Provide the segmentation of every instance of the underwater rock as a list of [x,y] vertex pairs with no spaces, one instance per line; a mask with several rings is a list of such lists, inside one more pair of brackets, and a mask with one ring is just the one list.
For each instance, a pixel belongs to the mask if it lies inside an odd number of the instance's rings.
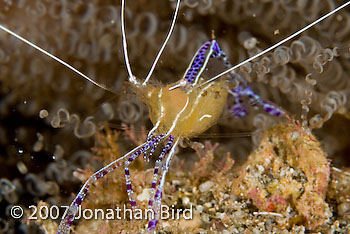
[[296,221],[298,223],[304,223],[307,228],[314,229],[328,220],[332,214],[325,200],[326,192],[330,176],[330,171],[329,162],[318,141],[313,134],[308,135],[306,131],[300,127],[290,124],[288,125],[280,125],[269,130],[265,134],[258,148],[251,153],[247,161],[242,167],[238,178],[233,182],[232,189],[234,194],[242,198],[252,199],[253,203],[259,211],[278,212],[285,216],[290,216],[294,212],[300,218],[296,219],[290,219],[291,224]]

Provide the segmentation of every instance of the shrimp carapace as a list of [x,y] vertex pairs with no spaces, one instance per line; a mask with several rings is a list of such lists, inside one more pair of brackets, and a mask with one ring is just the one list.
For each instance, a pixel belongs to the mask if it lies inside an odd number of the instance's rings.
[[168,132],[177,137],[182,137],[189,138],[202,133],[215,124],[218,120],[225,106],[229,88],[227,83],[223,78],[223,80],[212,82],[200,87],[191,87],[189,88],[179,87],[175,89],[170,89],[175,85],[173,84],[162,86],[156,86],[148,84],[147,86],[135,85],[135,90],[140,99],[148,106],[150,119],[154,126],[158,126],[157,129],[158,133],[163,133]]

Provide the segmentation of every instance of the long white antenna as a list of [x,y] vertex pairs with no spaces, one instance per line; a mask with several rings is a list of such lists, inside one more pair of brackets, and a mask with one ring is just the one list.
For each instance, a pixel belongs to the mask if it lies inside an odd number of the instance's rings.
[[232,71],[241,66],[270,51],[274,49],[289,40],[297,36],[315,25],[338,11],[344,8],[350,4],[350,0],[342,5],[323,16],[296,32],[279,42],[259,53],[236,65],[229,69],[221,73],[210,79],[198,86],[196,87],[199,87],[206,84],[211,82]]
[[150,78],[160,57],[167,43],[170,38],[172,33],[175,26],[175,24],[177,17],[180,5],[181,0],[177,0],[177,4],[176,7],[172,21],[172,23],[166,38],[155,59],[149,72],[142,85],[146,85],[146,84]]
[[101,88],[110,92],[114,93],[114,91],[98,83],[72,66],[50,53],[40,47],[36,45],[24,38],[0,24],[0,29],[1,29],[13,36],[32,47],[36,49],[42,53],[46,55],[60,63],[70,69],[84,78],[95,85]]
[[125,63],[126,65],[129,78],[129,82],[136,84],[138,83],[135,76],[133,74],[131,70],[131,68],[128,55],[127,46],[127,42],[125,28],[125,15],[124,17],[125,11],[125,0],[122,0],[121,3],[121,26],[122,36],[124,55]]

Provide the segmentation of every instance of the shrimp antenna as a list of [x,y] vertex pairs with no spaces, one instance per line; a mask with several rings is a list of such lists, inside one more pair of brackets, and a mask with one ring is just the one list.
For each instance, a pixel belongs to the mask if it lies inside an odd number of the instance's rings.
[[164,49],[170,38],[172,33],[175,26],[175,23],[177,18],[180,5],[181,0],[177,0],[177,3],[175,11],[173,17],[171,25],[169,29],[169,31],[165,40],[156,57],[149,72],[142,85],[146,85],[146,84],[150,78],[160,57]]
[[124,54],[124,58],[128,74],[129,78],[128,77],[129,81],[130,82],[134,84],[138,84],[138,83],[135,76],[133,74],[131,70],[127,48],[127,42],[125,28],[125,0],[122,0],[121,3],[121,24],[122,38]]
[[229,69],[217,75],[198,86],[196,87],[199,87],[206,84],[211,82],[219,78],[224,75],[229,73],[234,70],[262,55],[267,53],[272,50],[291,39],[299,35],[310,28],[322,21],[333,14],[349,5],[350,5],[350,1],[348,1],[337,8],[326,14],[308,25],[301,29],[284,39],[270,47],[255,55],[232,67]]
[[6,32],[13,36],[32,47],[36,49],[42,53],[55,60],[68,68],[81,76],[98,87],[110,92],[115,93],[115,92],[108,88],[98,83],[91,78],[81,72],[75,68],[59,58],[45,50],[31,42],[14,32],[4,26],[0,24],[0,29],[1,29]]

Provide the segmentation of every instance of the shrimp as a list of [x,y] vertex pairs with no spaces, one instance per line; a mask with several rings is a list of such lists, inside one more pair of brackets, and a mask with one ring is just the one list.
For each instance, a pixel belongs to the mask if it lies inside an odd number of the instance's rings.
[[[72,224],[76,213],[88,192],[92,184],[117,168],[124,167],[127,191],[131,207],[136,209],[136,202],[134,198],[130,176],[129,165],[141,155],[153,153],[159,144],[165,144],[155,164],[149,206],[156,214],[154,219],[149,220],[148,231],[154,231],[159,220],[159,213],[166,175],[168,171],[177,146],[180,140],[195,137],[204,132],[217,123],[225,108],[228,96],[233,98],[233,103],[229,109],[234,117],[244,117],[248,112],[242,101],[246,99],[249,105],[260,107],[269,114],[275,116],[286,116],[286,111],[269,101],[261,98],[253,90],[246,81],[235,69],[269,52],[350,4],[350,1],[344,4],[288,37],[265,50],[234,66],[230,62],[214,37],[203,44],[195,54],[184,76],[177,82],[166,85],[152,85],[149,81],[157,63],[173,31],[180,6],[180,0],[178,0],[171,25],[166,38],[152,65],[150,70],[143,83],[133,75],[129,60],[124,22],[125,6],[126,1],[122,0],[121,9],[121,28],[123,40],[124,57],[128,74],[128,79],[136,95],[147,105],[149,112],[149,117],[154,127],[149,133],[147,140],[128,153],[94,173],[85,183],[72,203],[66,215],[61,222],[57,233],[69,233]],[[93,80],[70,65],[4,27],[0,24],[0,28],[71,69],[95,85],[108,91],[113,91]],[[223,72],[208,79],[204,77],[207,67],[214,61],[221,63],[227,69]]]

